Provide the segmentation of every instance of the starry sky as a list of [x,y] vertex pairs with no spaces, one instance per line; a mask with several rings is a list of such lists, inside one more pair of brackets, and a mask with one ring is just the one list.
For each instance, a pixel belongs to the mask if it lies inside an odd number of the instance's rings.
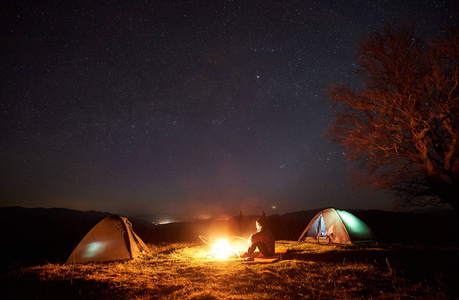
[[443,27],[455,22],[458,14],[456,1],[257,1],[172,1],[34,1],[13,0],[2,2],[0,9],[1,28],[0,99],[1,132],[0,149],[0,206],[51,207],[105,211],[127,215],[169,213],[183,217],[200,217],[260,213],[264,210],[269,215],[331,206],[340,208],[391,209],[390,195],[353,189],[350,173],[340,147],[332,143],[324,135],[332,119],[333,112],[324,92],[329,85],[339,83],[356,84],[354,59],[359,40],[388,22],[400,25],[410,21],[428,34],[440,33]]

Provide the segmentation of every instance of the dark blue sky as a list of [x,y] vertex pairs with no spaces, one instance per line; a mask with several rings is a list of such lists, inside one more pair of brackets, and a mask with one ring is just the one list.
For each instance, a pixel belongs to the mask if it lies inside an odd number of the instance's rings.
[[410,21],[429,34],[435,34],[457,20],[457,1],[109,1],[102,4],[97,1],[16,1],[1,3],[1,56],[0,109],[1,121],[0,164],[0,200],[2,206],[51,207],[107,211],[120,214],[157,213],[173,212],[183,216],[235,215],[239,213],[280,213],[331,206],[342,208],[370,208],[391,209],[390,196],[353,191],[342,150],[323,136],[333,115],[324,93],[327,86],[336,83],[358,83],[353,75],[356,47],[361,39],[389,21],[397,25]]

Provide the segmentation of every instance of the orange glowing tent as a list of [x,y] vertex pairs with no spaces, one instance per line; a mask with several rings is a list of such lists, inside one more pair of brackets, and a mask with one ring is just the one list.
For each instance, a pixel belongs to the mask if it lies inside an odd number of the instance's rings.
[[78,263],[99,262],[123,260],[127,260],[138,257],[140,254],[149,252],[149,249],[139,236],[136,235],[132,228],[132,225],[127,218],[119,216],[111,216],[102,220],[98,223],[88,232],[68,258],[66,264]]

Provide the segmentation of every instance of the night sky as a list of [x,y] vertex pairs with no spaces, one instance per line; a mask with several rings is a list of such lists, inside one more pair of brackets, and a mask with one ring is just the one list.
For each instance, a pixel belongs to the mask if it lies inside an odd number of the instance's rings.
[[410,21],[429,34],[439,33],[441,29],[457,20],[457,1],[199,1],[107,1],[29,1],[13,0],[1,2],[0,10],[1,27],[0,100],[1,131],[0,150],[0,206],[51,207],[106,211],[125,215],[171,213],[183,217],[200,217],[260,213],[272,214],[327,207],[373,209],[391,209],[390,196],[381,193],[371,194],[366,190],[354,191],[350,173],[341,148],[324,136],[333,113],[324,91],[330,84],[341,83],[356,84],[354,59],[359,40],[388,22],[400,25]]

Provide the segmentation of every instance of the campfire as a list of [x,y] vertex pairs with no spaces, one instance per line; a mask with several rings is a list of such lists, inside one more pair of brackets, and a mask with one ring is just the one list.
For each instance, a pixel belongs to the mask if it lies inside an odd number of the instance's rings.
[[217,259],[225,259],[234,258],[238,257],[240,252],[244,250],[244,245],[246,244],[246,240],[244,238],[238,237],[215,238],[211,237],[204,237],[200,236],[200,238],[205,244],[209,245],[211,249],[211,253],[208,254],[208,256],[211,256]]
[[214,253],[214,257],[220,259],[226,259],[230,257],[231,256],[237,256],[237,254],[233,252],[233,250],[227,239],[219,239],[216,243],[212,245],[212,249]]

